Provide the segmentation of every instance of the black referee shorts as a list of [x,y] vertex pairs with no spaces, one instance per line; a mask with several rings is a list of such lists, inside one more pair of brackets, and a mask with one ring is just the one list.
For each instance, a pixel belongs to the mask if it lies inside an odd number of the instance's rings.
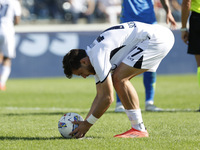
[[189,20],[190,25],[189,30],[189,39],[188,50],[188,54],[192,54],[197,55],[195,54],[200,54],[200,13],[197,13],[193,11],[190,17],[190,22]]

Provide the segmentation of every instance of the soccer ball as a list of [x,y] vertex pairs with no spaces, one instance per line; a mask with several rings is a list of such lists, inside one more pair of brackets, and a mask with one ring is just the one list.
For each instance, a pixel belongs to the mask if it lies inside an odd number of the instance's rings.
[[64,114],[60,119],[58,123],[58,129],[61,135],[65,138],[71,138],[73,137],[70,135],[68,134],[75,130],[78,126],[77,124],[73,124],[72,121],[83,121],[83,119],[79,114],[75,113],[66,113],[68,114]]

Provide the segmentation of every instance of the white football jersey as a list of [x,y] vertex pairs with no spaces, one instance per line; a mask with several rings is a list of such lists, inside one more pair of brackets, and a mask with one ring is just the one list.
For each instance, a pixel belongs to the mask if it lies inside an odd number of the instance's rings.
[[0,30],[7,29],[11,30],[9,31],[14,31],[14,16],[20,16],[21,14],[21,8],[20,4],[18,0],[0,0]]
[[[114,70],[122,61],[128,65],[138,68],[143,69],[150,69],[154,67],[154,70],[156,70],[159,64],[162,59],[168,52],[172,48],[173,44],[173,35],[170,30],[164,27],[157,25],[153,25],[137,22],[129,22],[114,26],[102,32],[99,36],[91,45],[87,47],[86,52],[96,73],[95,78],[96,83],[104,81],[107,77],[111,70]],[[162,35],[166,33],[172,37],[171,43],[167,42],[170,41],[165,39],[170,37]],[[166,50],[160,47],[158,43],[162,43],[165,45],[162,47],[168,47]],[[139,45],[139,46],[143,48],[135,48]],[[152,55],[156,55],[154,59],[152,56]],[[128,54],[130,53],[132,54],[129,57]],[[149,49],[149,45],[152,47]],[[143,59],[146,61],[143,63]],[[152,63],[148,63],[149,60]],[[156,53],[161,54],[160,56]],[[168,44],[170,46],[165,46]],[[136,51],[133,53],[134,49]],[[139,59],[139,64],[138,62]]]
[[21,14],[21,8],[20,4],[18,0],[0,0],[0,52],[4,54],[3,55],[10,58],[14,58],[16,56],[15,49],[15,38],[14,21],[14,17],[16,16],[20,16]]

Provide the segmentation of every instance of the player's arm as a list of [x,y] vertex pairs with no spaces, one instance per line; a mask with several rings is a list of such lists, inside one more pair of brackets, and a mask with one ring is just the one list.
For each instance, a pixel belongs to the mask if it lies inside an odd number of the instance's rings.
[[85,119],[86,120],[93,112],[96,107],[97,103],[98,105],[98,100],[100,99],[99,96],[98,92],[99,93],[98,91],[100,91],[101,83],[100,82],[96,84],[96,89],[97,93],[92,104],[90,109]]
[[175,17],[173,17],[170,9],[169,0],[160,0],[162,5],[166,12],[166,23],[168,24],[170,22],[173,29],[175,29],[177,25],[176,26],[176,22],[174,18]]
[[21,19],[21,12],[22,14],[21,3],[19,1],[15,1],[13,2],[15,7],[14,8],[14,17],[13,20],[14,18],[13,22],[15,26],[16,25],[20,23]]
[[80,138],[84,136],[93,124],[87,119],[89,119],[91,115],[97,119],[99,119],[109,107],[114,100],[113,95],[113,88],[111,76],[110,74],[103,83],[96,84],[97,94],[92,104],[91,108],[85,121],[81,122],[77,122],[77,124],[79,124],[78,128],[75,129],[71,134],[72,134],[76,133],[74,137],[75,138]]
[[103,114],[109,107],[113,101],[114,100],[113,95],[113,86],[112,82],[111,75],[108,75],[108,76],[104,82],[102,83],[97,84],[96,86],[97,94],[91,107],[91,108],[90,112],[89,112],[87,117],[89,117],[91,114],[97,118],[100,118]]
[[93,0],[87,0],[88,6],[88,8],[86,12],[84,13],[87,15],[89,15],[93,13],[95,8],[95,1]]
[[188,38],[188,34],[189,36],[187,29],[187,22],[190,12],[190,10],[191,0],[183,0],[182,3],[182,13],[181,18],[182,28],[181,26],[182,32],[181,30],[182,35],[180,36],[182,36],[182,40],[187,44]]
[[19,16],[15,16],[14,19],[14,25],[16,25],[20,23],[21,17]]

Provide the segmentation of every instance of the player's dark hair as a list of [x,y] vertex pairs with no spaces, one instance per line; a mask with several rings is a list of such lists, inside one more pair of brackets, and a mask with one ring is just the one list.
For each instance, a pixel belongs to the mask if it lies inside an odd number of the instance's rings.
[[88,55],[86,54],[85,50],[81,49],[73,49],[69,51],[64,57],[62,63],[63,61],[64,74],[65,72],[66,77],[70,79],[71,77],[72,79],[72,71],[75,70],[79,69],[81,65],[80,60]]

